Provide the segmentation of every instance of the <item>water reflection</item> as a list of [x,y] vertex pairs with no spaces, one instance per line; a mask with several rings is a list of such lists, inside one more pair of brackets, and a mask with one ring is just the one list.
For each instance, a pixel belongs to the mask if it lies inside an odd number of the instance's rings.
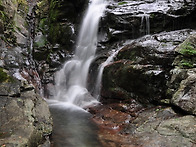
[[51,113],[53,117],[54,126],[53,127],[52,141],[53,147],[101,147],[97,137],[97,127],[92,123],[90,119],[91,115],[87,112],[78,108],[79,109],[67,106],[66,109],[63,105],[63,107],[56,105],[51,105],[50,108]]

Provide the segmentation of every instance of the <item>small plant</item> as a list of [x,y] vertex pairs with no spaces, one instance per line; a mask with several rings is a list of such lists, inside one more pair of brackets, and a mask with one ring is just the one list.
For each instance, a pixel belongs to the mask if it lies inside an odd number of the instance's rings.
[[126,2],[122,1],[124,2],[119,2],[118,5],[123,5],[128,3]]
[[188,43],[182,45],[182,49],[180,51],[181,54],[193,56],[194,55],[196,55],[196,49],[195,48],[192,44],[188,42]]

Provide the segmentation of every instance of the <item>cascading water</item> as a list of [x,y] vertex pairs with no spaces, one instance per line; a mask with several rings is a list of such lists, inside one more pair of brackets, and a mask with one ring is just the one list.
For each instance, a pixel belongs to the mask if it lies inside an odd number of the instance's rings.
[[142,32],[146,35],[150,34],[150,24],[149,15],[147,14],[143,14],[141,17],[141,32]]
[[107,60],[100,65],[98,71],[99,71],[98,74],[96,81],[95,89],[93,95],[96,99],[99,99],[100,95],[101,86],[101,82],[103,73],[104,67],[113,61],[114,58],[118,53],[121,48],[120,48],[115,51],[114,49],[111,54],[107,59]]
[[79,37],[78,39],[74,57],[70,60],[65,63],[63,67],[60,71],[56,73],[55,79],[56,85],[56,94],[53,98],[58,102],[64,102],[70,104],[76,105],[80,107],[84,107],[91,104],[99,102],[97,100],[90,95],[86,87],[86,85],[89,69],[91,63],[95,57],[97,41],[97,36],[99,21],[101,17],[103,14],[106,4],[107,3],[103,0],[92,0],[89,6],[83,21],[80,31]]

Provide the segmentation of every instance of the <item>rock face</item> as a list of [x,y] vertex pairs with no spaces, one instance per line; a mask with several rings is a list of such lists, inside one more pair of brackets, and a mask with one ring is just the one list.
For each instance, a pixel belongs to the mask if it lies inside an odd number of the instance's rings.
[[35,93],[34,88],[27,83],[27,81],[20,81],[8,75],[5,70],[1,69],[0,94],[0,117],[1,115],[0,124],[0,145],[3,146],[37,146],[43,142],[47,136],[51,133],[52,129],[52,122],[50,114],[48,107],[46,103],[39,95]]
[[91,113],[94,115],[93,120],[99,127],[99,131],[98,133],[100,141],[104,147],[108,147],[109,146],[114,147],[118,146],[127,147],[151,147],[174,146],[182,146],[191,147],[195,145],[196,131],[194,126],[196,123],[196,117],[189,115],[185,116],[181,116],[175,113],[171,108],[167,107],[163,107],[159,106],[151,108],[143,108],[131,99],[131,104],[115,103],[110,104],[106,105],[101,105],[91,109]]
[[107,35],[106,36],[105,41],[113,41],[127,39],[132,39],[147,34],[151,34],[158,33],[165,30],[170,31],[187,28],[195,28],[195,1],[191,0],[191,1],[176,0],[168,1],[143,0],[141,1],[119,1],[113,2],[113,1],[109,3],[106,15],[103,20],[103,29]]
[[157,102],[167,97],[167,82],[170,76],[170,71],[173,67],[172,64],[176,55],[175,56],[174,50],[177,45],[181,42],[186,39],[189,34],[195,33],[195,31],[187,30],[182,30],[180,31],[176,31],[165,33],[156,34],[151,36],[145,36],[141,38],[137,39],[133,41],[129,44],[124,47],[119,51],[115,62],[105,67],[103,77],[103,81],[102,96],[106,98],[113,98],[122,99],[135,98],[142,103]]
[[[52,130],[52,121],[49,110],[47,104],[40,96],[36,91],[38,90],[36,87],[36,78],[39,78],[35,69],[32,69],[34,66],[31,59],[31,52],[29,46],[29,35],[31,34],[29,31],[29,24],[26,20],[29,5],[28,5],[27,1],[9,0],[0,1],[0,69],[0,134],[0,146],[5,146],[9,147],[18,146],[20,147],[25,146],[31,147],[32,146],[37,146],[43,143],[48,136]],[[26,71],[24,69],[28,67]],[[23,79],[26,78],[27,80]]]

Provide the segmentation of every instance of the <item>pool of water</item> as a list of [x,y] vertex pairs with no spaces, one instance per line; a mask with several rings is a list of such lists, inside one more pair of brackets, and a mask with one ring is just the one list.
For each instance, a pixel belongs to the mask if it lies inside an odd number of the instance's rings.
[[54,105],[49,107],[52,115],[54,124],[53,125],[53,132],[51,137],[52,147],[101,147],[101,145],[98,139],[97,133],[98,129],[95,124],[91,121],[91,114],[83,110],[78,108],[68,107],[63,107],[56,105]]

